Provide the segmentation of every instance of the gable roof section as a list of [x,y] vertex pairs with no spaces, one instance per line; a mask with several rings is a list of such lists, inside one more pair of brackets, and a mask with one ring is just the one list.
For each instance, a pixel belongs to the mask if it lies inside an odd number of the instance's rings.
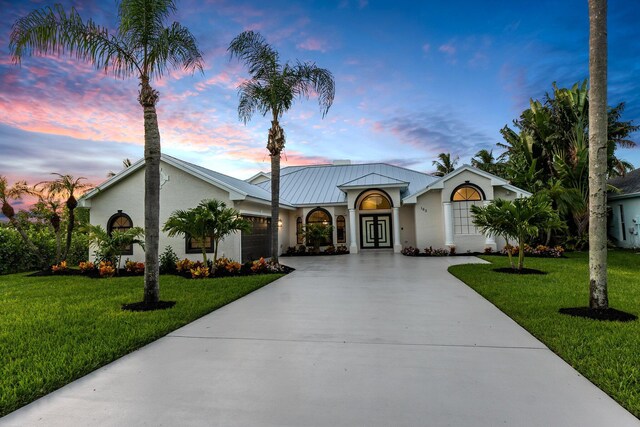
[[640,196],[640,167],[628,173],[624,176],[613,178],[607,181],[609,184],[617,188],[620,192],[609,192],[608,197],[612,199],[629,197]]
[[[161,161],[177,168],[193,176],[229,192],[231,200],[244,200],[248,197],[264,202],[270,203],[271,199],[270,191],[242,180],[228,176],[165,154],[161,154]],[[100,191],[104,191],[135,172],[144,167],[144,159],[141,159],[125,169],[92,190],[82,197],[83,200],[88,200],[96,196]],[[281,205],[285,205],[291,207],[286,201],[281,198]]]
[[408,182],[385,176],[375,173],[370,173],[359,178],[349,181],[338,186],[340,189],[349,188],[376,187],[399,187],[403,188],[408,186]]
[[465,171],[468,171],[489,179],[492,186],[500,186],[523,196],[528,197],[532,195],[532,193],[514,186],[504,179],[472,166],[465,164],[457,169],[442,177],[441,177],[430,184],[426,187],[415,193],[411,194],[403,199],[403,203],[416,203],[419,196],[433,189],[443,189],[446,181]]
[[[329,165],[284,168],[280,179],[281,197],[296,206],[313,205],[322,205],[343,204],[347,203],[347,195],[338,187],[344,184],[352,184],[360,179],[391,183],[395,186],[404,186],[403,195],[418,191],[437,179],[427,174],[392,165],[379,163],[371,164]],[[270,182],[265,182],[257,185],[265,189],[270,188]]]

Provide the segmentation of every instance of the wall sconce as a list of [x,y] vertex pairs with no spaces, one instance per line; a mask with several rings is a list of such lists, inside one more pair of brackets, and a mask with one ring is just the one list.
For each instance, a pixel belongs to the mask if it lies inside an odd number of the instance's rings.
[[279,218],[278,221],[278,228],[282,228],[283,226],[283,222],[281,218]]
[[328,226],[328,221],[327,220],[323,220],[322,223],[322,224],[326,226],[327,224]]

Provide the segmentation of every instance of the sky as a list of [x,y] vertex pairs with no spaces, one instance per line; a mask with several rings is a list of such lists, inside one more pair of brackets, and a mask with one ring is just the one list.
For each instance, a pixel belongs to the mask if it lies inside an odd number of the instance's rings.
[[[441,1],[311,0],[178,0],[174,20],[191,29],[204,56],[204,72],[192,75],[178,69],[151,83],[160,93],[158,116],[163,152],[185,160],[242,179],[270,168],[266,142],[270,120],[258,114],[246,125],[237,119],[238,84],[249,76],[240,62],[230,59],[227,50],[230,41],[244,30],[259,31],[286,61],[310,61],[333,72],[336,84],[336,100],[323,120],[316,98],[297,100],[281,121],[287,137],[282,166],[324,163],[346,158],[355,163],[384,162],[425,172],[433,172],[432,162],[440,152],[449,152],[466,164],[479,149],[493,149],[497,155],[501,128],[512,123],[529,104],[529,99],[542,99],[555,82],[563,88],[588,78],[588,0],[540,1],[455,0]],[[108,172],[121,170],[124,157],[136,161],[143,156],[143,114],[137,99],[138,82],[134,78],[119,80],[69,56],[24,57],[20,66],[13,63],[8,49],[12,24],[19,18],[51,1],[0,1],[0,129],[0,171],[11,183],[25,178],[31,184],[51,178],[52,172],[86,177],[94,185],[105,180]],[[623,118],[640,124],[640,5],[634,0],[610,0],[608,22],[609,47],[608,104],[627,103]],[[66,8],[74,6],[82,16],[114,29],[117,24],[115,1],[61,1]],[[640,167],[639,148],[620,150],[619,156]],[[640,132],[631,137],[640,144]]]

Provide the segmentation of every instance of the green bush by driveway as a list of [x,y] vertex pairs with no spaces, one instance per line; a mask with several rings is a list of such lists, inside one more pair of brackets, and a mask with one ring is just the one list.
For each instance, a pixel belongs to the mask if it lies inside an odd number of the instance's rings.
[[28,277],[24,274],[0,276],[0,390],[0,417],[200,317],[261,287],[282,276],[277,274],[223,278],[212,280],[190,280],[175,276],[161,276],[161,299],[178,301],[173,309],[148,312],[128,312],[120,310],[122,304],[142,300],[143,277],[130,277],[103,279],[91,279],[79,276]]
[[[535,336],[587,378],[611,396],[636,416],[640,418],[640,320],[625,323],[598,321],[559,314],[558,309],[565,307],[581,307],[589,305],[588,253],[570,253],[566,259],[550,259],[532,258],[527,261],[527,267],[544,271],[547,275],[518,275],[494,272],[493,268],[508,267],[507,257],[491,256],[481,257],[493,263],[485,265],[461,265],[449,267],[449,271],[494,304]],[[640,255],[630,251],[609,251],[609,306],[638,316],[640,312]]]

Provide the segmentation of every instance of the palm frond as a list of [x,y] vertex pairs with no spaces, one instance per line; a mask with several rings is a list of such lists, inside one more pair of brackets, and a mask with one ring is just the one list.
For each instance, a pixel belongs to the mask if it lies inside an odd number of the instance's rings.
[[227,50],[232,60],[235,56],[244,63],[248,68],[249,73],[255,78],[268,80],[270,75],[279,74],[280,69],[279,56],[278,52],[269,45],[261,34],[253,31],[245,31],[234,38],[231,42]]
[[335,98],[335,82],[332,74],[329,70],[317,67],[314,63],[307,62],[303,63],[298,62],[293,68],[294,74],[294,78],[292,86],[294,93],[304,96],[308,98],[312,89],[317,96],[323,118],[325,117]]
[[137,71],[141,71],[135,56],[128,50],[119,38],[109,34],[108,29],[98,25],[91,20],[83,21],[76,10],[72,8],[68,15],[59,4],[52,7],[48,7],[34,11],[16,21],[12,28],[10,39],[10,51],[14,62],[20,64],[22,56],[55,54],[60,55],[68,53],[83,61],[93,64],[96,68],[105,70],[120,78],[131,76]]
[[175,22],[171,26],[171,27],[163,29],[157,38],[149,40],[147,61],[149,77],[161,77],[166,70],[167,66],[177,69],[182,68],[188,72],[203,71],[203,62],[202,53],[198,48],[194,35],[185,27]]

